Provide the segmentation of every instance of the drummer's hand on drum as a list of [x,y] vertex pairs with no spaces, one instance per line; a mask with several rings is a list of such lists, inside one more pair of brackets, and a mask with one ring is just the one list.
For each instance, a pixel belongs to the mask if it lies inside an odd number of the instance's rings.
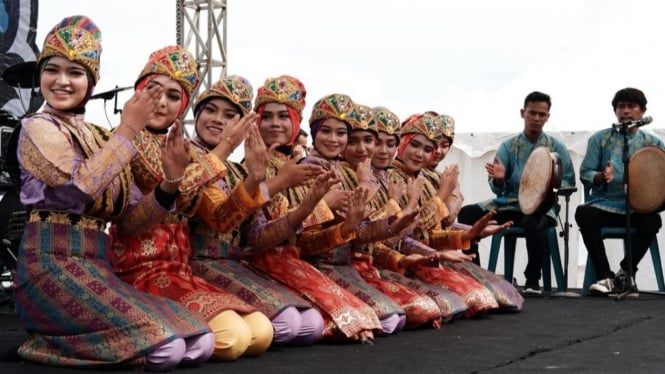
[[502,186],[505,178],[505,166],[495,157],[492,163],[486,163],[485,167],[489,177],[493,179],[494,186]]
[[441,176],[439,184],[439,188],[437,192],[437,196],[445,201],[450,195],[455,188],[458,180],[459,172],[459,167],[457,164],[453,164],[446,167],[443,172]]

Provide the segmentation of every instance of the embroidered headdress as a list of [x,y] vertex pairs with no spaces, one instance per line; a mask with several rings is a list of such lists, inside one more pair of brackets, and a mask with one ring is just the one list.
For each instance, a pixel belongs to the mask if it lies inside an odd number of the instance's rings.
[[296,110],[302,120],[302,112],[305,106],[306,91],[302,82],[293,76],[283,75],[278,77],[268,79],[264,82],[263,86],[258,89],[255,106],[255,111],[264,104],[274,102],[284,104]]
[[439,116],[441,128],[441,133],[445,136],[450,139],[451,143],[453,141],[455,133],[455,121],[453,117],[445,114]]
[[246,115],[252,110],[253,91],[253,87],[247,79],[238,75],[230,75],[222,78],[218,81],[210,88],[201,93],[197,100],[195,111],[195,113],[198,113],[203,103],[213,98],[223,98],[228,100],[240,109],[242,116]]
[[43,48],[41,53],[38,57],[38,65],[48,57],[59,56],[83,65],[89,72],[94,82],[90,85],[94,86],[100,77],[100,56],[102,51],[101,40],[101,32],[92,20],[82,14],[65,18],[59,23],[51,29],[45,38]]
[[364,105],[356,104],[353,109],[351,115],[347,117],[352,130],[358,130],[369,131],[373,132],[378,136],[378,130],[377,123],[374,117],[374,111],[371,107]]
[[353,110],[355,105],[349,96],[342,94],[332,94],[324,97],[317,101],[313,106],[311,115],[309,121],[310,125],[322,119],[334,118],[343,121],[348,122],[348,116],[354,115]]
[[378,107],[373,108],[374,112],[374,117],[376,121],[378,131],[397,136],[399,138],[401,129],[400,124],[399,118],[392,112],[388,109],[379,105]]
[[164,47],[156,51],[151,54],[146,64],[136,80],[136,87],[148,76],[152,74],[162,74],[170,77],[181,85],[188,100],[191,100],[191,95],[199,82],[199,76],[196,62],[194,56],[182,47],[178,45]]
[[423,135],[436,144],[437,144],[441,138],[441,128],[442,120],[439,116],[435,116],[430,114],[420,114],[416,115],[413,115],[408,118],[402,126],[401,131],[401,135],[402,137],[408,134],[419,134]]
[[296,78],[288,75],[282,75],[278,77],[268,78],[258,90],[255,105],[255,110],[261,119],[266,103],[278,103],[286,105],[289,116],[291,120],[292,128],[291,136],[286,145],[292,145],[297,137],[300,130],[300,124],[302,120],[302,112],[305,106],[306,90],[303,83]]

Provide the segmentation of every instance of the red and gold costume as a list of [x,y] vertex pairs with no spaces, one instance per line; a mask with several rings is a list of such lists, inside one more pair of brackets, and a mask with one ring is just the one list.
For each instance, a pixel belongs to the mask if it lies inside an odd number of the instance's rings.
[[[371,335],[371,330],[381,330],[381,324],[372,308],[324,275],[300,256],[315,256],[321,248],[333,245],[340,245],[351,239],[340,236],[339,225],[323,226],[335,217],[325,203],[321,202],[298,229],[290,227],[286,215],[300,204],[306,193],[305,187],[294,187],[275,195],[272,200],[256,213],[248,228],[247,236],[248,246],[247,258],[252,267],[296,291],[322,311],[326,324],[323,337],[335,337],[340,335],[357,340]],[[275,176],[282,165],[288,160],[286,155],[274,151],[267,172],[267,177]]]
[[[524,299],[517,289],[509,282],[502,277],[479,266],[472,262],[462,262],[458,263],[450,262],[444,262],[443,264],[472,277],[487,287],[494,295],[497,302],[502,309],[518,311],[522,309]],[[454,189],[444,203],[449,210],[449,215],[441,221],[442,228],[454,230],[463,229],[469,229],[468,225],[461,224],[456,222],[458,214],[462,207],[464,202],[464,197],[461,192],[459,180],[457,182]],[[441,134],[449,139],[451,145],[454,138],[455,130],[455,124],[454,120],[451,116],[443,114],[439,116],[441,120],[440,125]],[[423,174],[436,190],[439,188],[441,173],[436,170],[428,169],[423,169]]]
[[[407,172],[405,166],[399,159],[398,153],[398,159],[394,160],[393,167],[388,170],[388,179],[407,183],[410,178],[424,178],[424,189],[419,199],[420,215],[412,234],[400,242],[400,251],[407,253],[417,253],[428,254],[436,250],[461,249],[470,247],[470,241],[463,239],[464,230],[450,230],[442,228],[441,223],[450,213],[445,203],[436,195],[437,191],[431,183],[420,173],[412,175]],[[465,315],[472,316],[490,310],[495,309],[499,306],[490,290],[471,277],[446,266],[441,265],[434,267],[419,265],[411,269],[412,275],[428,283],[434,284],[448,289],[463,297],[469,308]],[[407,146],[414,134],[422,134],[432,141],[436,146],[438,142],[437,127],[437,117],[427,114],[409,117],[402,129],[402,144],[400,148]],[[403,198],[399,205],[406,206],[406,198]]]
[[[213,153],[201,155],[190,149],[191,161],[185,171],[184,178],[179,186],[179,195],[176,201],[177,211],[170,214],[160,223],[137,235],[128,234],[118,226],[112,226],[110,231],[113,238],[113,265],[116,272],[122,279],[142,291],[166,297],[185,305],[188,309],[202,313],[209,321],[224,311],[232,310],[242,314],[253,313],[256,309],[229,292],[193,274],[189,261],[192,255],[188,218],[197,212],[201,198],[206,195],[201,193],[205,188],[224,176],[227,170],[223,162]],[[145,83],[149,74],[164,74],[179,82],[187,94],[186,100],[198,79],[194,57],[179,46],[165,48],[152,54],[149,62],[139,76],[137,87]],[[164,179],[161,160],[161,144],[165,139],[165,134],[156,134],[145,128],[133,141],[138,153],[130,164],[137,184],[144,191],[152,189]]]

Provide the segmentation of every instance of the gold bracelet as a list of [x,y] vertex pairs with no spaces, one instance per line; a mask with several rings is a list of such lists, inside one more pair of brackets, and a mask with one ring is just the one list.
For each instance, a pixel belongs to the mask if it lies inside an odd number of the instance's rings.
[[184,178],[185,175],[184,174],[178,178],[172,179],[170,179],[164,178],[163,181],[170,184],[173,184],[181,182]]

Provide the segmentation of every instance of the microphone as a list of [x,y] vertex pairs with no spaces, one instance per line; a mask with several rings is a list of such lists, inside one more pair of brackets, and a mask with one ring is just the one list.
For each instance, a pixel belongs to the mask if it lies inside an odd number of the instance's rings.
[[652,122],[653,118],[650,116],[646,116],[638,120],[630,121],[626,121],[612,124],[612,127],[617,130],[624,128],[628,129],[628,130],[646,125]]

